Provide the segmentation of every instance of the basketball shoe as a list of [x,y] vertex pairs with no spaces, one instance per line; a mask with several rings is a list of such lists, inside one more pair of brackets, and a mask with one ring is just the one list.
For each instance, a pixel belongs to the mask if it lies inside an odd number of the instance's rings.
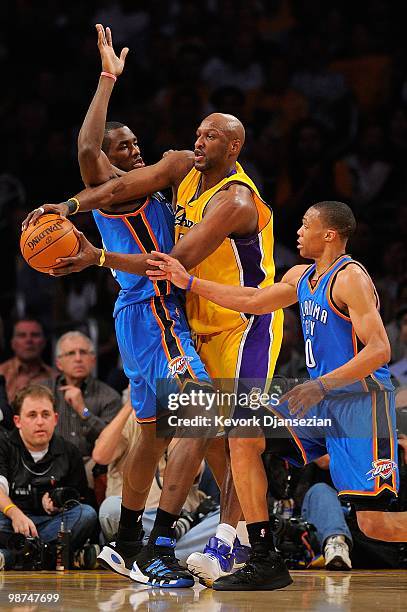
[[139,553],[143,546],[142,543],[144,535],[144,531],[142,531],[138,540],[134,542],[111,542],[104,546],[103,547],[97,558],[99,565],[112,570],[121,575],[129,577],[132,566],[136,557]]
[[232,591],[273,590],[283,588],[292,583],[292,579],[290,575],[283,559],[279,553],[272,551],[255,550],[252,547],[250,556],[247,562],[242,568],[231,574],[219,578],[213,582],[212,589],[222,591]]
[[130,578],[137,582],[159,588],[187,588],[194,585],[194,578],[190,572],[180,566],[174,552],[176,540],[168,537],[158,536],[154,544],[147,544],[140,552],[134,561],[130,574]]
[[188,569],[196,576],[198,577],[201,583],[209,587],[216,579],[229,574],[244,565],[249,557],[250,551],[250,547],[242,545],[236,536],[233,548],[222,540],[214,536],[209,541],[202,553],[193,553],[188,557],[187,562]]
[[349,554],[349,548],[343,535],[338,535],[327,538],[324,550],[325,568],[329,570],[346,571],[352,569],[352,566]]

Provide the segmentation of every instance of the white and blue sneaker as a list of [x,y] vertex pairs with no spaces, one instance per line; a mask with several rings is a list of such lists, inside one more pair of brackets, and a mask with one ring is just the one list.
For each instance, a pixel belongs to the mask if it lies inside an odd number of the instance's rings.
[[191,573],[199,578],[199,581],[207,586],[211,586],[214,581],[219,578],[228,575],[234,571],[234,566],[235,556],[232,548],[222,540],[215,536],[211,537],[203,552],[204,553],[192,553],[187,560],[187,566]]
[[[121,575],[129,577],[134,561],[142,548],[142,541],[144,536],[144,532],[142,532],[139,540],[133,543],[126,543],[125,546],[121,546],[119,542],[111,542],[104,546],[97,557],[98,564],[108,569],[110,569]],[[131,547],[132,551],[129,556],[128,552]]]
[[233,569],[234,571],[241,568],[245,565],[249,558],[251,553],[251,547],[246,545],[241,544],[240,540],[236,536],[234,543],[233,550],[234,558],[234,562]]
[[154,544],[149,544],[143,548],[137,556],[130,572],[130,578],[137,582],[154,587],[163,588],[188,588],[194,585],[194,578],[189,571],[181,567],[174,551],[176,540],[171,538],[158,536]]

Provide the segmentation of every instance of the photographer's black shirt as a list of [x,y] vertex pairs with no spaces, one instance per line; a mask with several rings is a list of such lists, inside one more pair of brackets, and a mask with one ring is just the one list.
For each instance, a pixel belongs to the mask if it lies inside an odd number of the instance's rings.
[[86,497],[87,489],[87,479],[81,455],[75,446],[58,435],[54,434],[49,443],[48,451],[43,458],[36,462],[25,446],[18,430],[16,429],[11,432],[0,431],[0,474],[6,478],[9,484],[9,497],[23,512],[38,515],[46,514],[42,506],[41,500],[44,493],[58,487],[68,486],[77,489],[82,497]]

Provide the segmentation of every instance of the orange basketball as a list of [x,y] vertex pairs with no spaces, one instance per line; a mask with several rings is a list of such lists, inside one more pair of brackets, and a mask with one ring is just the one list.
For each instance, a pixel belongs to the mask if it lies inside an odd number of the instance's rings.
[[20,247],[23,257],[30,266],[38,271],[46,273],[53,268],[57,268],[56,259],[76,255],[79,250],[79,241],[73,230],[74,226],[69,220],[62,218],[56,214],[46,214],[41,216],[35,225],[31,224],[22,233],[20,241]]

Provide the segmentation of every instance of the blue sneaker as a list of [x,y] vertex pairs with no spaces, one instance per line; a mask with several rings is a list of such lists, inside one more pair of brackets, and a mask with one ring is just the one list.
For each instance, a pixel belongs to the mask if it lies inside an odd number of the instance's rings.
[[149,544],[143,548],[134,561],[130,574],[130,578],[135,581],[147,585],[160,588],[186,588],[194,586],[194,579],[190,572],[180,566],[174,551],[176,542],[175,539],[164,537],[158,537],[153,545]]
[[239,569],[245,565],[248,560],[250,556],[251,551],[251,547],[241,544],[239,539],[236,536],[233,548],[234,560],[234,564],[233,569],[235,570]]
[[216,537],[211,537],[203,552],[204,553],[192,553],[187,560],[187,566],[191,573],[198,577],[201,583],[207,586],[211,586],[214,580],[230,574],[234,569],[235,556],[233,550],[230,546],[220,539]]

